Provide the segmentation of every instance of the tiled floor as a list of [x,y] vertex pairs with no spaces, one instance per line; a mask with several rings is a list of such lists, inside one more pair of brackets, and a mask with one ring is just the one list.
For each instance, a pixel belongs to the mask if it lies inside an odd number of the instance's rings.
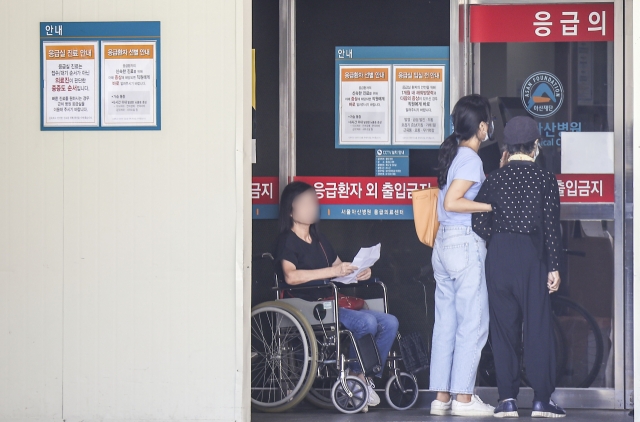
[[[269,414],[254,412],[252,416],[252,422],[292,422],[305,421],[328,422],[346,422],[350,421],[373,422],[389,422],[412,421],[456,422],[480,420],[498,420],[492,417],[486,418],[465,418],[450,416],[430,416],[427,409],[412,409],[401,412],[389,409],[372,409],[366,414],[347,415],[331,410],[321,410],[304,408],[277,414]],[[567,409],[567,418],[561,419],[566,421],[585,422],[597,421],[608,422],[633,422],[633,417],[629,416],[627,411],[612,411],[576,409]],[[520,420],[526,419],[530,420],[531,409],[522,409],[520,413]]]

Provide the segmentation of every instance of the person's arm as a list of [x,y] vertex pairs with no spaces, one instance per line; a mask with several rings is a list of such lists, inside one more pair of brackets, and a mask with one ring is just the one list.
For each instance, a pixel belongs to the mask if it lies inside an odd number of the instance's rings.
[[562,251],[562,243],[560,231],[560,201],[558,184],[555,176],[550,175],[550,182],[545,192],[543,199],[543,210],[542,221],[548,270],[548,286],[551,293],[557,291],[561,282],[559,274],[560,264],[560,258]]
[[[474,213],[472,216],[472,226],[473,230],[477,235],[486,240],[490,239],[493,220],[493,212],[484,212],[480,213]],[[491,200],[489,187],[490,181],[488,180],[483,183],[478,194],[475,199],[476,202],[491,204]]]
[[298,270],[293,263],[285,259],[282,260],[282,265],[285,281],[288,285],[298,285],[306,283],[310,281],[328,279],[351,274],[358,268],[353,266],[348,262],[341,262],[339,258],[337,258],[333,265],[329,267],[311,270]]
[[562,247],[560,232],[560,204],[558,184],[556,178],[550,174],[550,182],[544,194],[543,201],[543,208],[542,221],[546,254],[547,256],[547,264],[549,272],[560,270],[560,259]]
[[492,208],[490,204],[481,203],[464,198],[464,196],[468,190],[472,187],[475,182],[461,179],[455,179],[451,184],[444,198],[444,209],[449,212],[466,213],[491,212]]

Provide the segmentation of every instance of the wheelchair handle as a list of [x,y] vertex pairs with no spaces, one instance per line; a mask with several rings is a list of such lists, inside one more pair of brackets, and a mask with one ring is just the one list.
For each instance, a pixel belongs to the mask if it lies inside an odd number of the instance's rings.
[[258,261],[260,260],[267,259],[271,261],[274,261],[274,258],[272,254],[268,252],[265,252],[261,253],[256,253],[252,255],[252,262]]

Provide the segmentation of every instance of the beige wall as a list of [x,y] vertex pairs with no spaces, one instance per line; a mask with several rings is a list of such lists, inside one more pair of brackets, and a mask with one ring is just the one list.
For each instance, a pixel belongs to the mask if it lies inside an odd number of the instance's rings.
[[[248,378],[244,370],[248,344],[247,315],[250,302],[248,268],[250,249],[250,161],[251,17],[249,0],[0,0],[0,154],[0,421],[182,420],[248,420]],[[162,131],[41,132],[39,118],[39,21],[125,21],[130,20],[161,20],[162,58]]]

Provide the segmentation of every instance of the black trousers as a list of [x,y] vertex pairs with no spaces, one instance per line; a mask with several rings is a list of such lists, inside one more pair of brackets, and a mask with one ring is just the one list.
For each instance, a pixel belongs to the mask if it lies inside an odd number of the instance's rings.
[[536,249],[530,236],[512,233],[499,233],[493,235],[489,243],[485,267],[489,300],[491,345],[494,353],[499,399],[517,398],[520,384],[520,365],[519,352],[524,345],[524,362],[526,375],[534,391],[534,400],[548,402],[555,388],[555,341],[550,300],[547,284],[548,273],[545,264],[540,260]]

